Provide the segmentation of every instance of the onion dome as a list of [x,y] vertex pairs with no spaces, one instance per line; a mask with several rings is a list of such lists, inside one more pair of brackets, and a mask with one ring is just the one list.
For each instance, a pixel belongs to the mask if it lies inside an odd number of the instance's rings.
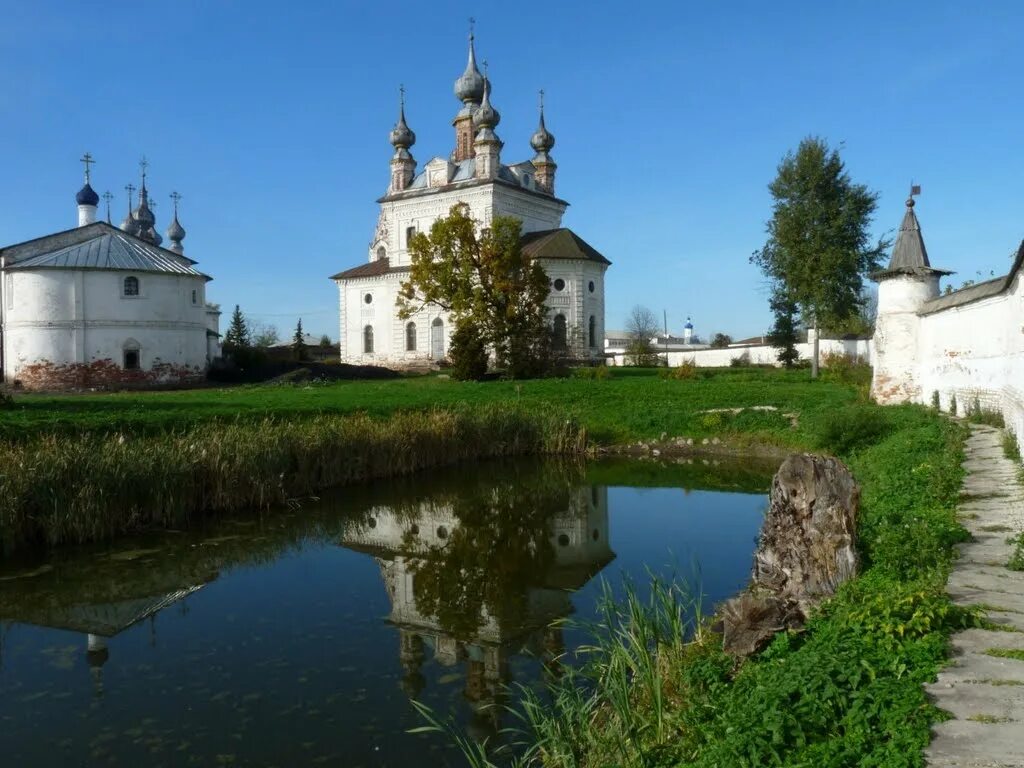
[[689,317],[684,327],[684,329],[689,330],[693,330],[693,325]]
[[121,227],[122,231],[137,236],[140,234],[141,230],[139,223],[131,213],[123,220]]
[[155,216],[150,208],[148,204],[148,195],[144,186],[140,191],[139,205],[133,214],[133,216],[137,222],[141,231],[145,232],[153,228],[155,224]]
[[478,128],[494,129],[500,122],[500,115],[496,109],[491,105],[490,99],[491,87],[489,78],[485,78],[481,104],[473,116],[474,127]]
[[474,44],[474,36],[471,31],[469,38],[469,50],[467,66],[463,74],[455,81],[454,90],[455,96],[466,104],[479,102],[484,95],[485,81],[478,68],[476,62]]
[[530,146],[538,153],[546,153],[550,151],[555,144],[555,137],[546,129],[544,117],[543,106],[541,106],[539,126],[530,139]]
[[166,231],[167,238],[173,243],[178,244],[185,238],[186,232],[179,222],[176,215],[172,222]]
[[397,149],[404,149],[406,150],[415,144],[416,138],[415,133],[408,127],[404,113],[404,88],[401,89],[400,106],[400,115],[398,120],[389,135],[389,142]]
[[146,233],[145,237],[151,242],[158,246],[162,245],[163,237],[156,231],[155,227],[151,227]]
[[76,203],[79,205],[97,206],[99,202],[99,196],[87,181],[76,195]]

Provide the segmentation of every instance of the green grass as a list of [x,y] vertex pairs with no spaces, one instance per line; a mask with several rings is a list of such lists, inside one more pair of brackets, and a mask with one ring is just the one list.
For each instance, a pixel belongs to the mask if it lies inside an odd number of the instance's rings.
[[993,657],[1024,661],[1024,650],[1005,648],[990,648],[985,651],[985,654]]
[[[0,438],[19,439],[38,433],[96,431],[159,432],[213,422],[259,421],[269,416],[298,420],[321,414],[365,413],[375,419],[400,411],[510,403],[528,409],[554,409],[587,427],[591,439],[604,444],[656,438],[662,433],[700,437],[728,434],[749,435],[791,446],[806,443],[805,414],[812,422],[856,401],[857,393],[853,386],[809,381],[807,371],[715,369],[687,381],[661,379],[654,370],[613,369],[608,380],[590,380],[578,378],[521,381],[455,382],[432,375],[382,381],[350,381],[308,386],[263,385],[174,391],[63,395],[17,395],[13,410],[0,411]],[[715,408],[755,405],[776,405],[781,413],[747,412],[708,425],[699,411]],[[781,412],[801,413],[801,426],[793,431]]]

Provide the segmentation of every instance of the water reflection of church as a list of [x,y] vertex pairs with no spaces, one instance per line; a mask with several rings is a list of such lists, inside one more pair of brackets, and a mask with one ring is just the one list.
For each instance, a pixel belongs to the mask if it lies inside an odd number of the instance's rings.
[[[428,654],[441,666],[465,671],[464,695],[479,717],[490,720],[484,713],[487,706],[499,700],[503,687],[511,681],[509,658],[516,655],[530,655],[549,662],[563,651],[562,630],[555,622],[572,614],[571,593],[581,588],[614,558],[608,538],[607,488],[585,486],[564,490],[556,495],[558,508],[533,520],[535,535],[527,537],[521,553],[507,550],[523,544],[522,538],[492,530],[493,538],[479,535],[457,504],[426,500],[414,510],[375,507],[343,536],[342,545],[372,555],[379,564],[391,607],[388,619],[398,628],[400,658],[404,673],[402,687],[411,698],[419,697],[427,681],[421,670]],[[452,569],[460,578],[495,581],[492,587],[504,590],[500,598],[484,599],[477,616],[466,623],[474,628],[468,635],[460,613],[463,590],[473,592],[473,585],[453,584],[452,605],[446,605],[444,593],[435,602],[425,599],[420,580],[434,578],[433,570]],[[496,546],[491,552],[478,553],[486,563],[476,570],[445,562],[463,534],[475,544],[489,541]],[[526,559],[519,578],[502,579],[519,553]],[[513,526],[517,512],[515,504],[510,509]],[[477,722],[489,730],[495,723]],[[514,611],[501,610],[514,603]],[[478,500],[477,506],[489,504]]]

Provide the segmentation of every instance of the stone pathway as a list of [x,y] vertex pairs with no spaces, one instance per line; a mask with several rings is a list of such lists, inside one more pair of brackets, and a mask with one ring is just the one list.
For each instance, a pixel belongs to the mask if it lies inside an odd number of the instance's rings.
[[957,605],[984,605],[990,620],[1011,631],[970,629],[952,637],[952,661],[926,689],[937,706],[954,716],[933,728],[933,740],[926,752],[927,764],[936,768],[1003,768],[1024,766],[1024,660],[996,657],[985,652],[994,648],[1024,650],[1024,572],[1014,572],[1005,567],[1013,549],[1006,539],[1024,530],[1024,488],[1017,482],[1018,467],[1003,454],[1001,431],[987,426],[974,426],[966,447],[965,476],[960,514],[975,540],[959,546],[961,555],[949,578],[947,591]]

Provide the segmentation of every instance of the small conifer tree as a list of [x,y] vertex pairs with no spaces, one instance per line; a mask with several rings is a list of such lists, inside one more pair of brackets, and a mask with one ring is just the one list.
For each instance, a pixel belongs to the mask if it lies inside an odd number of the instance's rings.
[[306,359],[307,355],[306,346],[304,340],[304,335],[301,318],[299,317],[293,338],[293,350],[296,360],[302,361]]
[[229,326],[224,338],[224,347],[229,351],[247,348],[251,345],[250,333],[246,319],[236,303]]

